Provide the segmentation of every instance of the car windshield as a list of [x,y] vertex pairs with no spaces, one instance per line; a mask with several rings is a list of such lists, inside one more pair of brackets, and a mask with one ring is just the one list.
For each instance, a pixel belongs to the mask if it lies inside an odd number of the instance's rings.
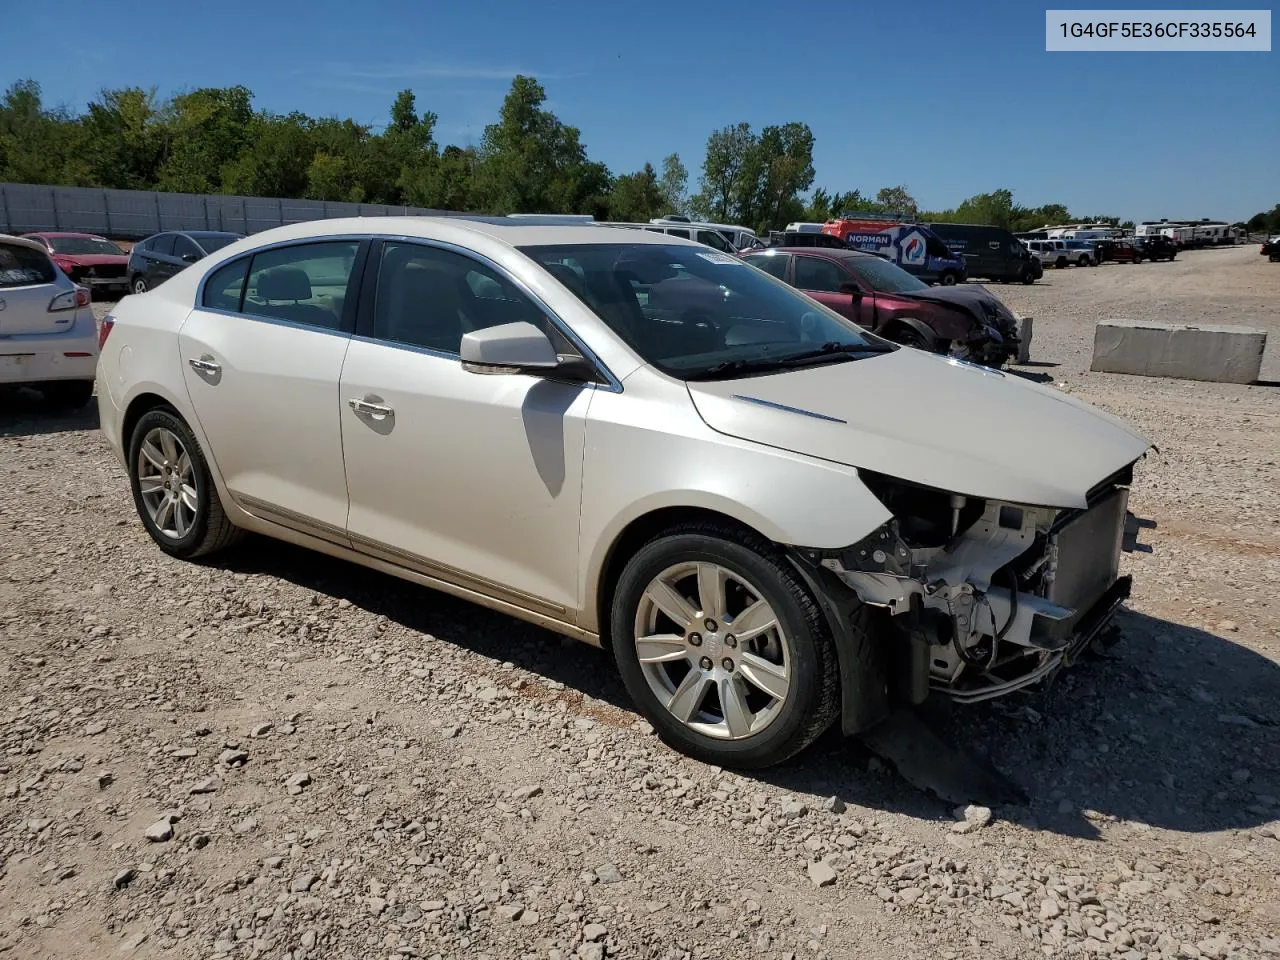
[[522,247],[521,252],[543,266],[649,363],[679,379],[720,378],[814,362],[836,362],[892,349],[891,345],[734,256],[713,250],[674,245],[619,243]]
[[876,257],[857,257],[846,262],[859,278],[875,292],[886,293],[911,293],[929,289],[929,285],[921,281],[892,262]]
[[204,250],[206,254],[210,254],[242,238],[233,235],[195,235],[194,238],[200,247]]
[[57,253],[71,255],[100,255],[125,256],[124,251],[113,243],[103,238],[87,237],[50,237],[48,241],[53,251]]

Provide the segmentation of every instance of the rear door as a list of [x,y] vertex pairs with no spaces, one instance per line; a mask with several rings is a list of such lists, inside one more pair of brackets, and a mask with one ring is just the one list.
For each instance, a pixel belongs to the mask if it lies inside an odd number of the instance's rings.
[[173,254],[175,241],[175,235],[170,233],[159,235],[153,239],[147,252],[148,262],[146,273],[146,278],[149,286],[155,286],[165,281],[176,273]]
[[5,339],[20,334],[55,333],[70,329],[74,325],[75,305],[73,297],[69,309],[50,311],[50,305],[57,295],[73,290],[73,286],[64,279],[62,287],[57,284],[58,272],[47,254],[40,250],[21,244],[0,241],[0,355],[6,354]]
[[209,440],[209,451],[232,497],[248,512],[297,530],[345,545],[348,501],[341,439],[339,381],[354,325],[355,298],[347,294],[354,289],[364,243],[357,237],[276,246],[222,265],[205,279],[198,304],[179,331],[179,348],[186,385],[200,425]]

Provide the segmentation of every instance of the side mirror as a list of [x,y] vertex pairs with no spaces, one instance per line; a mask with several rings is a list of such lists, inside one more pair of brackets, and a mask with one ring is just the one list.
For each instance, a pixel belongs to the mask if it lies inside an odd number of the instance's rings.
[[854,300],[862,299],[863,293],[857,283],[850,281],[841,282],[840,289],[841,292],[851,295]]
[[553,345],[544,332],[529,322],[516,322],[465,333],[461,338],[460,355],[464,368],[472,372],[490,374],[531,372],[553,372],[559,365],[559,359]]

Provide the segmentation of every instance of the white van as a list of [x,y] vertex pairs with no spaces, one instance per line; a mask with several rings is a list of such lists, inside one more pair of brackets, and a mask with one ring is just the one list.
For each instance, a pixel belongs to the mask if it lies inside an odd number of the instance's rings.
[[666,218],[655,218],[649,223],[663,227],[665,232],[705,242],[698,237],[677,232],[682,229],[686,231],[708,230],[720,233],[732,246],[734,250],[748,246],[756,237],[755,231],[743,226],[692,221],[674,220]]
[[649,232],[662,233],[687,239],[691,239],[727,253],[735,253],[737,249],[722,232],[704,224],[667,221],[660,223],[651,222],[647,223],[603,222],[599,225],[644,230]]
[[785,232],[808,233],[821,233],[824,224],[816,222],[793,222],[786,225]]

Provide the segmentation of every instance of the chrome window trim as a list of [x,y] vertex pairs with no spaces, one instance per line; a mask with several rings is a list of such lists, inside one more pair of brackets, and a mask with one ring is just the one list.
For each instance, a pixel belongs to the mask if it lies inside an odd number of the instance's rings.
[[459,354],[434,350],[281,319],[242,311],[229,311],[203,305],[205,286],[213,273],[240,258],[252,259],[257,254],[278,248],[328,242],[362,242],[375,240],[410,243],[442,249],[478,261],[512,284],[541,310],[556,328],[600,374],[606,383],[589,384],[596,389],[603,388],[615,393],[623,393],[621,382],[595,352],[591,350],[568,324],[519,278],[487,256],[464,246],[432,238],[384,233],[361,233],[316,236],[279,241],[228,257],[208,267],[198,283],[193,309],[218,315],[246,318],[301,330],[313,331],[447,359],[461,359]]

